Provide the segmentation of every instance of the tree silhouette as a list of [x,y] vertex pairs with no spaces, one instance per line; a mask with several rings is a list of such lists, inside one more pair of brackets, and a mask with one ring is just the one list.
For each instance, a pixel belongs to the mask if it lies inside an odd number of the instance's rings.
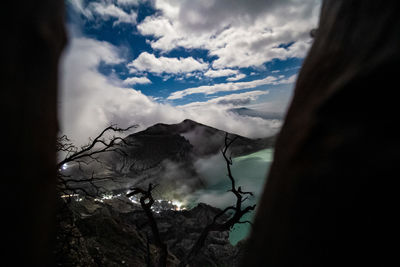
[[147,190],[144,190],[136,187],[131,189],[133,191],[126,195],[129,197],[134,196],[141,193],[140,202],[141,206],[145,213],[148,219],[150,227],[154,237],[155,244],[160,250],[160,257],[158,262],[158,266],[161,267],[167,266],[167,262],[168,252],[167,246],[162,240],[158,228],[157,223],[153,215],[151,208],[154,203],[154,199],[152,195],[152,191],[159,185],[154,186],[150,183]]
[[[88,165],[94,162],[103,163],[99,160],[99,156],[107,152],[114,152],[126,156],[125,152],[121,148],[120,144],[130,145],[123,138],[114,134],[118,133],[121,134],[127,132],[132,129],[137,127],[137,125],[133,125],[126,128],[120,128],[114,125],[110,125],[104,129],[93,139],[89,139],[89,143],[80,147],[75,146],[67,136],[65,135],[60,136],[57,141],[57,152],[63,154],[64,158],[57,163],[58,175],[58,191],[66,196],[83,193],[85,195],[94,197],[98,195],[101,188],[95,184],[96,178],[94,172],[89,178],[81,179],[72,179],[67,175],[63,174],[61,171],[66,164],[73,163],[78,164],[81,170],[81,165]],[[96,189],[95,195],[89,192],[84,188],[76,185],[84,183],[90,183],[94,189]],[[112,137],[107,137],[110,133]]]

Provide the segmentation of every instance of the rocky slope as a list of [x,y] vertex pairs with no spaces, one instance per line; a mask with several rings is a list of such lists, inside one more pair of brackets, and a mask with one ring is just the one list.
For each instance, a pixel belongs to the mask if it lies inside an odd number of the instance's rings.
[[[147,218],[139,206],[122,196],[100,202],[89,198],[81,199],[72,199],[68,204],[60,203],[60,207],[63,212],[58,213],[59,225],[55,255],[59,266],[155,266],[159,255],[157,249],[153,243],[152,233],[147,223]],[[168,208],[158,213],[154,212],[162,239],[167,244],[169,253],[168,266],[178,266],[196,240],[202,230],[220,210],[204,204],[200,204],[191,210],[176,211]],[[241,252],[240,245],[232,246],[229,242],[229,232],[211,232],[202,251],[189,266],[237,266]]]

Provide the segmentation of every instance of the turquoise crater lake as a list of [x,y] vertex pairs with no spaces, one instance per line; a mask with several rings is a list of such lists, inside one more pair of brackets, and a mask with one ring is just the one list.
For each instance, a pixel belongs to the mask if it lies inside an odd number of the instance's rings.
[[[230,192],[226,192],[232,187],[227,175],[226,165],[222,155],[217,155],[207,159],[202,159],[196,162],[196,167],[199,172],[206,181],[207,187],[193,193],[186,202],[194,205],[201,202],[206,203],[219,208],[223,208],[235,204],[235,196]],[[273,149],[266,149],[244,156],[233,158],[232,172],[237,186],[241,186],[243,191],[249,191],[254,193],[254,197],[251,197],[244,202],[243,206],[256,204],[260,198],[266,181],[267,174],[273,158]],[[237,224],[230,234],[230,240],[233,245],[248,236],[251,226],[248,224]],[[246,215],[242,220],[252,220],[255,214],[255,210]]]

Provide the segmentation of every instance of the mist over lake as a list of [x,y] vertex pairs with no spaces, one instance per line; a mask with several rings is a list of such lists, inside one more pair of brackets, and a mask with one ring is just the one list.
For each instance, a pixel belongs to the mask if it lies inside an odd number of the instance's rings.
[[[222,209],[235,203],[236,199],[232,193],[227,191],[231,186],[230,181],[227,176],[226,164],[221,154],[217,154],[207,159],[199,159],[196,163],[197,170],[207,182],[207,188],[196,191],[186,199],[189,206],[194,206],[201,202],[209,204]],[[253,192],[254,196],[245,201],[243,205],[250,205],[257,204],[262,192],[266,179],[269,168],[273,158],[273,149],[269,148],[244,156],[233,158],[232,172],[237,186],[241,186],[243,191],[248,191]],[[246,237],[249,232],[251,226],[248,224],[239,224],[234,227],[230,234],[230,242],[234,244]],[[244,216],[242,221],[251,220],[256,212],[253,212]]]

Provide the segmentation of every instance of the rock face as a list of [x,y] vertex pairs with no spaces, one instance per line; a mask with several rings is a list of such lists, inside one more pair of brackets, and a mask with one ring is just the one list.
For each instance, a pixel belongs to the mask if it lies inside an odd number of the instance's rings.
[[[79,201],[72,200],[60,214],[60,226],[58,236],[58,245],[56,252],[58,266],[149,266],[155,266],[158,258],[158,250],[153,244],[152,233],[147,223],[147,218],[141,208],[124,197],[120,197],[102,202],[95,202],[89,198]],[[200,204],[193,209],[180,211],[166,210],[154,214],[163,241],[167,244],[169,252],[168,266],[178,266],[180,261],[187,253],[196,240],[202,230],[220,210],[204,204]],[[229,232],[211,232],[202,251],[189,266],[237,266],[239,261],[240,249],[231,245],[228,240]]]
[[2,211],[12,220],[3,220],[3,230],[1,234],[4,246],[1,251],[2,260],[13,265],[26,266],[52,266],[50,250],[52,245],[52,219],[54,206],[56,175],[56,139],[58,130],[57,115],[57,105],[58,67],[59,57],[66,42],[63,14],[63,0],[41,0],[35,1],[23,0],[3,2],[2,10],[7,10],[1,18],[2,32],[4,36],[1,43],[1,86],[0,97],[3,101],[1,108],[3,130],[1,136],[3,143],[2,147],[7,154],[3,161],[5,167],[1,174],[2,186],[7,189],[2,194]]
[[[159,213],[156,217],[158,221],[159,230],[162,238],[165,242],[170,250],[177,258],[181,260],[188,254],[191,247],[196,241],[204,227],[211,223],[213,219],[221,210],[205,204],[201,203],[191,210],[176,211],[170,210]],[[195,259],[190,266],[237,266],[239,249],[233,246],[229,242],[229,232],[211,232],[208,237],[203,250]],[[151,232],[147,233],[151,236]]]
[[[396,90],[400,73],[400,15],[400,1],[325,0],[315,41],[303,65],[296,85],[294,97],[275,147],[275,156],[256,217],[253,230],[242,266],[291,266],[390,265],[391,260],[398,261],[390,238],[397,229],[395,213],[393,185],[398,176],[398,164],[400,145],[397,126],[398,116]],[[384,104],[377,108],[377,103]]]

